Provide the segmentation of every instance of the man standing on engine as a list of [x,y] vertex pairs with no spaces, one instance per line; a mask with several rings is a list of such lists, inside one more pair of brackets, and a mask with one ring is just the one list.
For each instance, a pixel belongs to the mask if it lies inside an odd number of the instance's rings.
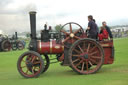
[[93,19],[93,16],[91,15],[88,16],[88,22],[89,20],[87,29],[89,32],[89,33],[88,37],[93,39],[97,39],[97,35],[98,29],[96,24]]

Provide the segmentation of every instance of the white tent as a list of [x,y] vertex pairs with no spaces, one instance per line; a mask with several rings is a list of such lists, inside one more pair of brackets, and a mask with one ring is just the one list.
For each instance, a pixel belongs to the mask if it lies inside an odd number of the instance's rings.
[[4,31],[0,30],[0,34],[3,34],[3,32]]

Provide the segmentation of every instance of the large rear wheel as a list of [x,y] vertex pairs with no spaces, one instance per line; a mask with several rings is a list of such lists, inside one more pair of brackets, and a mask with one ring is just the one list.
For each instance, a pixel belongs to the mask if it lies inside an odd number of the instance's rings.
[[71,46],[71,48],[69,50],[69,60],[71,68],[76,72],[80,74],[91,74],[97,72],[101,67],[104,61],[104,53],[103,49],[100,45],[99,43],[92,39],[81,39],[77,41]]

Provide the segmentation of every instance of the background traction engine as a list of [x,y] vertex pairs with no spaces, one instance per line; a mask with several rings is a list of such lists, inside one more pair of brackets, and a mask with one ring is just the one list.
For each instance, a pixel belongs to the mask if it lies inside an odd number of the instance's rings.
[[11,46],[10,39],[5,35],[0,34],[0,53],[2,51],[7,52],[11,50]]
[[18,41],[17,32],[15,32],[15,36],[14,34],[10,39],[9,37],[4,35],[0,35],[0,52],[3,51],[3,52],[7,52],[13,50],[18,50],[16,49],[20,50],[23,50],[25,47],[25,41],[21,40],[23,41],[19,40]]
[[[62,66],[68,66],[72,68],[73,70],[79,74],[91,74],[96,72],[100,69],[103,64],[112,64],[114,60],[114,51],[113,42],[112,40],[102,41],[98,41],[91,39],[87,38],[87,34],[84,31],[82,27],[78,24],[73,22],[67,23],[64,25],[62,27],[60,31],[61,32],[51,34],[47,28],[47,25],[44,26],[45,30],[41,31],[41,38],[37,38],[36,35],[36,12],[30,12],[30,17],[31,35],[31,40],[29,44],[29,51],[26,52],[21,55],[18,60],[17,65],[18,70],[21,75],[27,78],[38,77],[40,74],[45,72],[48,68],[50,63],[51,63],[48,55],[56,54],[56,59],[60,62]],[[69,31],[66,31],[62,28],[69,28]],[[74,30],[73,28],[79,28]]]
[[20,40],[19,41],[18,36],[16,31],[15,33],[10,40],[11,44],[12,51],[13,50],[18,50],[16,49],[20,50],[23,50],[25,47],[25,41],[24,40]]

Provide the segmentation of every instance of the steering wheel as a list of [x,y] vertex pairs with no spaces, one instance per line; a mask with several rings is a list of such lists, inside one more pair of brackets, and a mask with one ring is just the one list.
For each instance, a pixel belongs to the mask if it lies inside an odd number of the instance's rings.
[[[65,36],[63,41],[62,42],[63,45],[65,42],[74,43],[75,41],[80,39],[80,35],[84,33],[84,31],[82,27],[83,26],[81,26],[78,24],[74,22],[71,22],[64,24],[61,29],[60,32],[65,34],[63,35]],[[73,32],[72,24],[73,25],[78,27],[77,30],[76,30]],[[68,32],[63,29],[67,26],[69,25],[68,30],[69,28],[69,32]]]

